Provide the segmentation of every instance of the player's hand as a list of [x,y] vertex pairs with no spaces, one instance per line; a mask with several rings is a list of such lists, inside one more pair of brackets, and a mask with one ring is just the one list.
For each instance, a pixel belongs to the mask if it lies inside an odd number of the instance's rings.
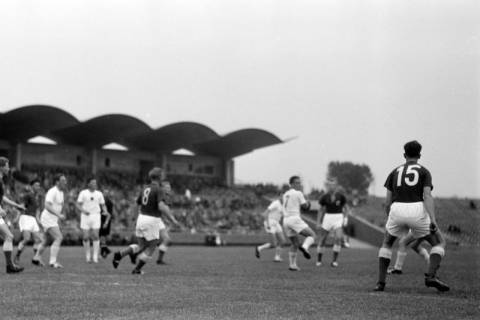
[[60,220],[65,220],[66,218],[67,217],[63,214],[59,214],[59,216],[58,216]]
[[430,224],[430,231],[431,233],[435,233],[438,229],[436,223],[432,222]]
[[348,222],[348,218],[346,217],[344,217],[342,225],[343,225],[343,227],[347,226]]

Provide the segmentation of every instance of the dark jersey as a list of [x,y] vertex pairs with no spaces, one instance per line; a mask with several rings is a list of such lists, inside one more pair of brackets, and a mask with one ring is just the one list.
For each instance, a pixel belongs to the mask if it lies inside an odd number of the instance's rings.
[[0,178],[0,205],[2,202],[5,191],[4,188],[4,183],[2,178]]
[[408,162],[394,169],[387,178],[384,186],[390,191],[392,192],[392,202],[400,202],[404,203],[421,202],[423,201],[423,193],[424,187],[430,187],[433,189],[431,173],[426,168],[419,164],[414,162]]
[[325,206],[326,208],[326,213],[343,213],[343,207],[345,206],[346,202],[346,197],[342,194],[337,192],[335,193],[334,193],[332,198],[332,195],[328,193],[322,196],[319,202],[321,206]]
[[23,214],[35,217],[38,209],[39,207],[37,200],[37,198],[33,191],[29,190],[25,190],[23,194],[21,196],[21,200],[20,202],[24,204],[25,208],[25,210]]
[[137,204],[140,205],[140,211],[142,214],[157,217],[161,217],[161,213],[158,207],[158,203],[161,201],[164,201],[165,195],[162,189],[158,183],[151,183],[145,186],[140,194],[137,199]]

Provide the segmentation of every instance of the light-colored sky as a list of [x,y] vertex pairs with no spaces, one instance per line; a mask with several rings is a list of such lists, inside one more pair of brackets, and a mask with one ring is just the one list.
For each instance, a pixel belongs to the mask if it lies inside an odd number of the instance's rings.
[[239,181],[284,183],[291,174],[300,173],[308,186],[322,187],[329,161],[338,160],[369,164],[376,178],[372,191],[383,195],[383,182],[391,169],[402,162],[402,146],[407,140],[418,139],[424,146],[422,162],[432,172],[436,195],[480,196],[480,2],[476,0],[460,1],[310,0],[69,0],[7,0],[0,3],[0,112],[24,105],[38,103],[61,107],[83,120],[107,113],[123,113],[136,116],[155,127],[179,121],[194,121],[206,124],[221,134],[248,127],[264,128],[283,138],[298,136],[296,140],[280,145],[259,150],[236,159],[236,174]]

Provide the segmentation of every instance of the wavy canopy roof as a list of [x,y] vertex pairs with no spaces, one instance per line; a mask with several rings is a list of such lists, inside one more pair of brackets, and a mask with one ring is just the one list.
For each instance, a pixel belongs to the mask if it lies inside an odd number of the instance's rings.
[[80,123],[73,115],[61,109],[55,107],[44,105],[31,105],[29,106],[21,107],[2,114],[0,114],[0,138],[14,142],[19,142],[40,135],[51,137],[50,133],[55,130],[76,125]]
[[0,113],[0,139],[12,142],[24,142],[33,137],[40,135],[54,140],[58,143],[78,145],[95,148],[99,148],[106,144],[114,142],[121,144],[131,149],[144,150],[159,153],[169,153],[181,148],[187,149],[197,154],[210,155],[225,158],[232,158],[252,151],[256,149],[284,142],[270,132],[260,129],[243,129],[221,136],[207,126],[194,122],[179,122],[164,126],[154,130],[144,122],[134,117],[120,114],[109,114],[93,118],[83,122],[78,121],[74,116],[56,107],[41,105],[32,105],[15,109],[5,113]]

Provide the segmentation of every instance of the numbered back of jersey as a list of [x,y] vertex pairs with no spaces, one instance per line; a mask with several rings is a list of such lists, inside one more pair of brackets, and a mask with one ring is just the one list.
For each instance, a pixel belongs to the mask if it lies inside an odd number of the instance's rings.
[[424,186],[432,187],[432,179],[428,170],[424,167],[417,163],[407,163],[393,170],[385,182],[385,187],[392,192],[392,202],[419,202],[423,201]]

